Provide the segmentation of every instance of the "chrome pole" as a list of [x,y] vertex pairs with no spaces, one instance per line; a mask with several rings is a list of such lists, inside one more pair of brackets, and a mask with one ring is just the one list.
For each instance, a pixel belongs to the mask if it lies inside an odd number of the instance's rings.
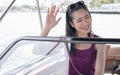
[[38,12],[40,23],[40,28],[42,32],[43,27],[42,18],[40,9],[39,0],[36,0],[37,8],[38,8]]
[[6,10],[5,10],[3,14],[0,18],[0,23],[4,17],[7,13],[16,0],[13,0]]

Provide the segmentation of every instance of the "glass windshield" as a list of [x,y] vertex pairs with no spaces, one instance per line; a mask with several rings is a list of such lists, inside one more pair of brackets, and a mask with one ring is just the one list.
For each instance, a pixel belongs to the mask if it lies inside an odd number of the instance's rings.
[[[37,73],[37,70],[42,69],[39,72],[40,75],[49,75],[47,74],[54,75],[55,73],[59,73],[62,72],[62,75],[66,73],[67,69],[67,64],[68,57],[65,50],[63,49],[65,49],[65,45],[64,43],[54,42],[37,41],[20,41],[11,48],[4,58],[2,58],[0,65],[0,74],[3,75],[15,75],[19,74],[24,75],[28,73],[33,70],[33,74],[35,70]],[[45,73],[44,72],[45,70],[49,70]],[[66,65],[62,65],[65,64],[66,64]],[[51,70],[49,69],[52,68]]]
[[[57,37],[57,39],[56,39],[54,38],[45,38],[39,37],[43,39],[40,41],[36,41],[35,42],[35,38],[33,38],[34,40],[23,40],[16,43],[14,43],[14,45],[9,47],[7,52],[0,60],[0,75],[37,75],[68,75],[69,69],[68,71],[69,65],[69,63],[73,63],[72,67],[73,65],[75,68],[79,68],[75,65],[78,64],[80,64],[77,66],[81,66],[80,63],[80,61],[85,62],[87,58],[87,63],[92,58],[94,61],[96,52],[97,49],[95,49],[96,45],[102,45],[102,43],[101,43],[97,41],[96,43],[92,41],[87,43],[88,42],[84,42],[85,40],[82,42],[78,40],[80,39],[76,39],[76,42],[73,43],[84,45],[85,47],[85,45],[89,46],[86,48],[82,48],[82,46],[79,50],[77,47],[75,53],[75,57],[74,61],[71,54],[71,42],[73,41],[69,41],[70,39],[67,40],[67,39],[62,42],[56,42],[59,41],[58,38],[59,40],[61,38]],[[112,44],[113,42],[106,40],[109,42],[107,43],[102,40],[103,44],[107,47],[105,48],[106,50],[105,57],[106,57],[105,61],[105,66],[104,75],[109,75],[113,73],[114,70],[114,74],[119,74],[120,56],[120,46],[119,42]],[[44,40],[51,40],[51,39],[56,40],[57,40],[57,41],[41,41]],[[92,53],[94,55],[90,56],[88,52]],[[78,59],[78,57],[83,57],[83,59]],[[100,55],[100,58],[102,58],[104,57]],[[114,69],[115,66],[118,69]],[[64,43],[67,41],[69,43]],[[78,62],[79,60],[79,63],[75,63]],[[73,40],[75,40],[74,37]],[[36,39],[36,40],[40,40],[38,39]],[[82,51],[82,55],[81,53]],[[102,54],[104,54],[103,52]],[[82,62],[81,64],[83,64]],[[98,65],[97,63],[96,65]],[[90,68],[90,65],[89,66]]]

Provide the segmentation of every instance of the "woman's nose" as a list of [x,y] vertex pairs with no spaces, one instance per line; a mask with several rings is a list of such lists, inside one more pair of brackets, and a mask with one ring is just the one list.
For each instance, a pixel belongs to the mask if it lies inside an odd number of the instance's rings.
[[83,19],[83,25],[89,25],[87,24],[91,22],[87,19]]

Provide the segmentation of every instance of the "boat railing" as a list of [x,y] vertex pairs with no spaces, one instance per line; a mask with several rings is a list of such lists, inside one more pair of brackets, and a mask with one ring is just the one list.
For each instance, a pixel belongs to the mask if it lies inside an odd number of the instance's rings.
[[24,40],[37,41],[45,41],[58,42],[74,43],[78,43],[76,42],[81,43],[92,43],[105,44],[120,44],[120,39],[118,38],[85,38],[71,37],[48,37],[34,36],[25,36],[23,37],[22,37],[12,42],[1,55],[0,58],[1,59],[7,52],[9,50],[17,43],[20,41]]

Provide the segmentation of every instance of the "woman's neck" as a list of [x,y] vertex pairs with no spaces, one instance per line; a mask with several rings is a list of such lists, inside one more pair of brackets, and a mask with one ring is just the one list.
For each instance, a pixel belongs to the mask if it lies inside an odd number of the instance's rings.
[[88,34],[78,33],[77,36],[80,37],[84,38],[88,38]]

